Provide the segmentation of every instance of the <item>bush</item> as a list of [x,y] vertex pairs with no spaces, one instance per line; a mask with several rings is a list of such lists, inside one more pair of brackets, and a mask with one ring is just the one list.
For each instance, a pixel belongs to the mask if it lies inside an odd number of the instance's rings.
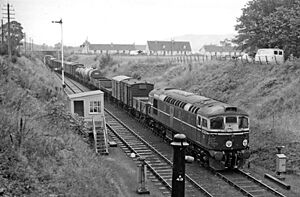
[[101,70],[108,66],[111,66],[115,64],[115,63],[111,55],[107,54],[106,54],[102,56],[101,57],[99,61],[99,69],[101,69]]
[[13,55],[15,56],[12,56],[12,61],[11,59],[12,63],[16,63],[17,61],[17,56]]

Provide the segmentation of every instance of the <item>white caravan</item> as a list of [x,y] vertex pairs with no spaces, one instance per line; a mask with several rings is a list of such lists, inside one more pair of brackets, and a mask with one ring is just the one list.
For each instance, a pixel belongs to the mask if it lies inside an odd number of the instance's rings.
[[283,63],[284,61],[284,51],[280,49],[276,48],[266,48],[262,49],[258,49],[258,50],[255,56],[255,60],[256,62],[267,63]]

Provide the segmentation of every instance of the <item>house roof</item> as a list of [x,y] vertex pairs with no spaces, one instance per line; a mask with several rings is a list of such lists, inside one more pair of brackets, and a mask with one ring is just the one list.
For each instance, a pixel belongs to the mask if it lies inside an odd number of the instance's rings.
[[135,50],[145,51],[146,49],[146,45],[133,45],[135,46]]
[[67,96],[71,99],[83,97],[86,97],[95,95],[99,95],[103,94],[103,92],[99,90],[94,90],[96,91],[91,91],[78,93],[69,95]]
[[191,47],[190,42],[186,41],[147,41],[147,44],[150,51],[191,51]]
[[236,47],[229,46],[225,46],[209,45],[204,45],[202,48],[207,52],[233,52],[238,51],[234,48]]
[[92,50],[120,50],[118,51],[125,50],[135,50],[135,46],[132,44],[89,44],[89,49]]

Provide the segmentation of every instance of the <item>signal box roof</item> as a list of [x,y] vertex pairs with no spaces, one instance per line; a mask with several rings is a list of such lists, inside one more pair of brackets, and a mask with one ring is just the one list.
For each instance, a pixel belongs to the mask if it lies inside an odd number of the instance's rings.
[[103,93],[103,92],[99,90],[94,90],[96,91],[80,92],[82,93],[71,94],[67,96],[71,99],[72,99],[91,96],[98,95],[104,94]]

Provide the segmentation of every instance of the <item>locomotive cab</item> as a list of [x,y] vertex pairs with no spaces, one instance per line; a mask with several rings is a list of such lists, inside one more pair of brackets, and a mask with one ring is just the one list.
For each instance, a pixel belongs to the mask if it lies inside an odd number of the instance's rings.
[[236,132],[244,130],[249,129],[249,122],[248,117],[244,116],[234,116],[230,115],[232,116],[220,116],[214,117],[209,119],[210,130],[212,131],[227,132]]

